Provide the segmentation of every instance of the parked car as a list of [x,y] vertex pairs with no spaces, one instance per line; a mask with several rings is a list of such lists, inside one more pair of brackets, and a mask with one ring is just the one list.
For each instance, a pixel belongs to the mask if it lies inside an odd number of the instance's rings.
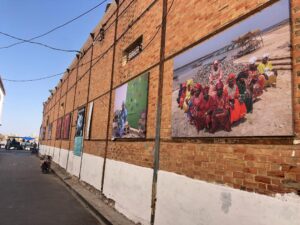
[[20,143],[21,142],[16,141],[16,139],[14,138],[10,139],[10,137],[7,141],[5,148],[5,149],[10,150],[12,148],[19,150],[22,150],[23,149]]
[[5,149],[6,145],[6,141],[4,140],[0,142],[0,147],[1,149]]
[[32,143],[28,141],[23,141],[21,144],[22,149],[25,150],[30,150],[32,146]]

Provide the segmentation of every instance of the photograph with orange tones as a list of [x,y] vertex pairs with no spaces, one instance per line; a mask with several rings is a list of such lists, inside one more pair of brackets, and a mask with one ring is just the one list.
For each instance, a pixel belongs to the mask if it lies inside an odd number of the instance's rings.
[[172,137],[235,137],[258,136],[293,136],[292,90],[291,73],[292,62],[291,53],[291,34],[290,9],[288,0],[280,0],[243,20],[203,42],[177,56],[174,60],[174,70],[172,100]]

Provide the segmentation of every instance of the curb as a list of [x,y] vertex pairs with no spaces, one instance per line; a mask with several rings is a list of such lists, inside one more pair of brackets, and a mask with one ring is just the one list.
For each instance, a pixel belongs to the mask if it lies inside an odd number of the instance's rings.
[[53,168],[51,168],[53,174],[61,180],[71,192],[77,196],[89,209],[90,210],[103,222],[108,225],[113,225],[113,223],[112,223],[101,213],[88,201],[78,192],[60,176],[59,176]]

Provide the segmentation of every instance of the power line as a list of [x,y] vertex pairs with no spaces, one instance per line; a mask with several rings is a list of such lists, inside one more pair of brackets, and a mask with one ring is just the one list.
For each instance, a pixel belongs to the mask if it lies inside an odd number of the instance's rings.
[[[159,24],[156,29],[157,29],[154,35],[144,47],[142,51],[143,51],[150,46],[150,45],[158,34],[161,28],[162,24],[166,19],[172,8],[175,0],[173,0],[171,3],[166,15],[163,19],[162,23]],[[64,72],[54,75],[47,76],[40,78],[25,80],[12,80],[3,78],[2,80],[13,82],[26,82],[37,81],[45,79],[47,79],[64,74],[66,72]],[[79,65],[79,67],[81,67],[87,64],[96,60],[97,60],[92,66],[92,67],[96,65],[95,64],[99,62],[101,58],[103,58],[106,53],[111,49],[113,45],[111,45],[108,49],[94,58],[86,62]],[[123,35],[119,35],[121,36],[117,39],[117,43],[118,42]],[[124,32],[125,34],[128,30],[128,29]],[[71,71],[75,70],[73,69],[69,70]],[[132,27],[130,25],[129,29]],[[133,2],[135,0],[131,1]]]
[[[123,10],[118,16],[119,17],[117,17],[106,27],[105,27],[104,31],[106,31],[115,23],[117,19],[121,17],[126,11],[136,0],[132,0]],[[120,8],[125,1],[123,1],[119,4],[119,8]],[[114,15],[116,11],[112,14],[113,15]]]
[[75,52],[80,53],[80,51],[76,50],[70,50],[58,48],[45,44],[38,42],[26,40],[9,34],[5,33],[0,31],[0,35],[1,34],[8,37],[18,40],[23,41],[21,42],[17,42],[19,43],[23,43],[25,42],[38,45],[54,50],[58,51],[67,52]]
[[64,71],[63,73],[53,74],[55,75],[50,75],[38,78],[31,79],[17,80],[2,78],[2,80],[12,82],[27,82],[38,81],[48,79],[59,76],[64,74]]
[[155,38],[158,34],[162,26],[162,24],[166,19],[172,8],[175,0],[173,0],[171,3],[169,8],[165,16],[165,19],[164,17],[162,23],[157,26],[156,29],[157,29],[156,32],[147,44],[143,47],[142,51],[143,51],[149,47],[152,42],[153,42]]
[[[94,10],[106,2],[108,1],[106,0],[104,0],[95,6],[85,12],[66,22],[56,27],[55,27],[44,33],[27,40],[23,39],[17,39],[21,41],[11,44],[7,46],[4,46],[0,47],[0,49],[5,49],[10,48],[17,45],[24,43],[32,43],[32,41],[41,37],[43,37],[65,26],[82,17],[90,12]],[[3,34],[7,36],[8,36],[8,35],[2,32],[1,33]],[[40,43],[38,43],[42,45],[44,44]],[[10,36],[13,37],[11,34]],[[56,50],[55,48],[52,49]]]

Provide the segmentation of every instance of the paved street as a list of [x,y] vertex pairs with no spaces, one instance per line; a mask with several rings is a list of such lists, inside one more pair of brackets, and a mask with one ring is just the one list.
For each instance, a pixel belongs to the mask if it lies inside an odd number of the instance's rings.
[[52,174],[42,174],[39,165],[39,159],[35,156],[31,155],[29,151],[18,151],[12,150],[8,151],[0,150],[0,224],[3,225],[98,225],[99,223],[74,197],[65,187],[59,179]]

